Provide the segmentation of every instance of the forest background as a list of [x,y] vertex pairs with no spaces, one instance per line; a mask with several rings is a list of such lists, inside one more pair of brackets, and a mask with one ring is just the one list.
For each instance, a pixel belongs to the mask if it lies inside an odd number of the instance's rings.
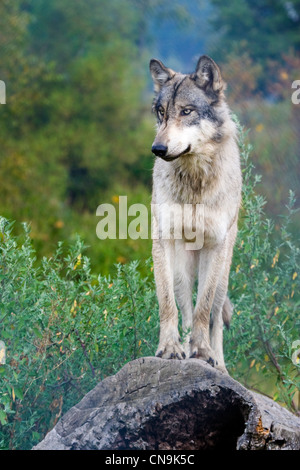
[[228,85],[226,96],[238,123],[244,185],[238,235],[230,278],[229,294],[236,308],[231,327],[224,337],[226,361],[230,374],[248,387],[267,394],[297,414],[299,409],[300,321],[300,250],[299,246],[300,146],[300,93],[291,85],[300,78],[300,0],[233,0],[229,2],[218,0],[176,1],[164,0],[0,0],[0,80],[6,84],[6,104],[0,104],[0,393],[0,449],[26,449],[37,443],[62,415],[101,379],[117,371],[129,360],[155,353],[159,327],[158,310],[153,274],[150,239],[99,240],[96,234],[98,205],[108,203],[114,205],[118,214],[119,196],[127,196],[128,204],[141,203],[150,209],[153,157],[151,147],[155,131],[155,117],[151,113],[153,94],[148,61],[154,56],[176,71],[192,72],[200,55],[208,54],[217,62]]
[[249,137],[254,147],[253,160],[263,179],[260,189],[267,199],[267,213],[273,216],[281,213],[291,188],[299,195],[300,162],[299,107],[291,102],[293,81],[300,78],[299,47],[300,43],[299,22],[300,1],[232,1],[227,4],[217,0],[182,1],[136,0],[77,0],[71,3],[65,0],[17,0],[13,2],[1,0],[0,47],[1,52],[0,79],[6,83],[7,105],[0,105],[0,135],[1,147],[0,170],[0,214],[16,222],[16,231],[20,231],[20,222],[27,221],[31,226],[31,234],[39,257],[52,254],[58,240],[72,240],[78,232],[85,240],[94,270],[103,274],[114,271],[114,263],[144,258],[151,254],[151,240],[99,240],[96,235],[96,208],[103,203],[113,203],[118,211],[118,199],[121,194],[128,196],[128,205],[137,202],[150,206],[153,159],[151,145],[154,135],[155,116],[151,115],[152,91],[148,65],[151,57],[157,57],[176,70],[191,72],[201,54],[210,54],[221,67],[224,78],[228,85],[227,95],[231,108],[245,127],[250,129]]

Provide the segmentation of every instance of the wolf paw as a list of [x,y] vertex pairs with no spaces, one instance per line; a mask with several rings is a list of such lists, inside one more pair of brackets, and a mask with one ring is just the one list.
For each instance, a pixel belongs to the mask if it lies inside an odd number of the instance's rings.
[[182,346],[179,341],[171,341],[159,344],[156,354],[156,357],[158,357],[166,359],[177,359],[181,360],[186,358],[186,355]]
[[205,361],[210,365],[218,370],[224,374],[229,375],[229,374],[224,363],[224,361],[219,361],[216,357],[214,351],[210,348],[207,349],[199,348],[196,350],[196,348],[191,348],[192,350],[192,354],[191,352],[190,358],[196,358],[201,359]]
[[218,363],[213,354],[212,355],[208,355],[206,352],[199,350],[198,352],[194,351],[190,356],[190,358],[194,358],[201,359],[205,361],[210,365],[213,367],[219,368],[218,367]]
[[218,362],[213,351],[210,347],[209,345],[203,345],[191,340],[191,349],[190,358],[197,358],[206,361],[210,366],[218,368]]

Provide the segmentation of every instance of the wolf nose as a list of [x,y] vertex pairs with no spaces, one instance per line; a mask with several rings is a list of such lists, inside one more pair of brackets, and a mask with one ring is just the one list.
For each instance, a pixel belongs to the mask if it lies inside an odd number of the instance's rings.
[[159,157],[163,157],[167,155],[167,147],[163,145],[159,144],[157,145],[153,145],[152,147],[152,151],[155,155]]

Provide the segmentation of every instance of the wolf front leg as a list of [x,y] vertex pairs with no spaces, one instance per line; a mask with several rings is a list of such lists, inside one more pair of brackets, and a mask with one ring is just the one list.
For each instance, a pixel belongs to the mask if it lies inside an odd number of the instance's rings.
[[160,335],[159,344],[157,349],[156,356],[170,359],[174,358],[181,359],[185,359],[185,353],[180,341],[178,329],[178,311],[176,305],[174,291],[174,240],[160,240],[153,240],[153,250],[152,248],[157,295],[159,304],[160,324]]
[[193,313],[194,309],[193,304],[193,289],[195,281],[196,271],[196,267],[198,263],[199,252],[186,249],[186,242],[183,240],[175,240],[175,257],[176,261],[174,267],[174,288],[176,301],[182,316],[183,346],[186,356],[190,357],[190,337],[192,329],[193,319]]
[[222,246],[218,246],[213,248],[202,248],[199,258],[198,275],[198,295],[193,317],[193,325],[191,339],[191,357],[199,358],[205,360],[213,366],[217,365],[216,355],[210,344],[210,337],[209,333],[210,327],[210,314],[215,296],[219,280],[219,270],[224,262],[224,256]]

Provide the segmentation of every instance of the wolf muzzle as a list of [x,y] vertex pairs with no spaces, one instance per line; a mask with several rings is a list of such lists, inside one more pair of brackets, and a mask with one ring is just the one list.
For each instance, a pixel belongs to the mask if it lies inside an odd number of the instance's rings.
[[166,161],[172,161],[187,153],[189,153],[191,149],[191,148],[190,144],[184,151],[179,154],[175,156],[167,156],[168,147],[165,146],[161,144],[157,144],[152,146],[152,153],[153,153],[157,156],[165,160]]

